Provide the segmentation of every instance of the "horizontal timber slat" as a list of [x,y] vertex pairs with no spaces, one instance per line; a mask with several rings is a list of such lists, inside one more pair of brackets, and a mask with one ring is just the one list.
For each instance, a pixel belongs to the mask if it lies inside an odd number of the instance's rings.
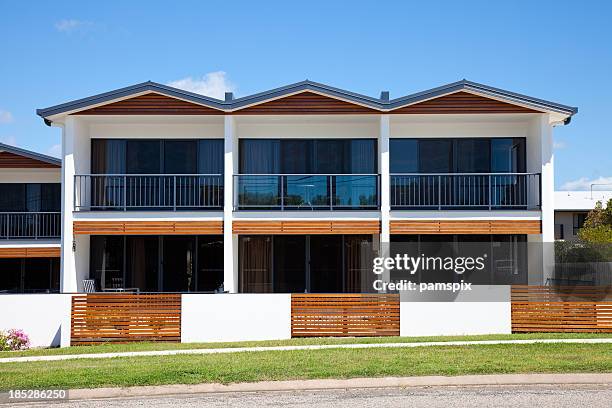
[[183,234],[214,235],[223,233],[223,221],[73,221],[74,234],[93,235],[99,234],[108,235],[150,235],[171,234],[178,235]]
[[72,299],[71,328],[71,345],[97,344],[107,342],[160,341],[167,341],[180,342],[181,336],[181,294],[109,294],[93,293],[95,294],[75,295]]
[[517,285],[512,287],[511,296],[512,332],[597,332],[612,333],[612,286],[537,286]]
[[60,257],[60,247],[21,247],[19,248],[0,248],[0,258],[56,258]]
[[302,221],[247,221],[233,221],[232,226],[233,234],[373,234],[380,233],[380,221],[376,220],[350,221],[310,221],[306,220]]
[[399,312],[399,295],[393,294],[291,294],[291,327],[292,337],[349,336],[398,336],[400,323]]
[[390,223],[390,233],[393,234],[539,234],[541,231],[541,221],[537,220],[392,220]]

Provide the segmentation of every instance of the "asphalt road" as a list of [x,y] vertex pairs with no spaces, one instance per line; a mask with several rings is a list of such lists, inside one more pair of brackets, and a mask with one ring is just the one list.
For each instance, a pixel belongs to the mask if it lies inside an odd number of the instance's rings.
[[91,408],[104,407],[242,407],[328,407],[332,408],[345,407],[371,407],[375,408],[390,407],[425,407],[429,408],[468,407],[533,407],[542,408],[585,407],[594,408],[603,407],[610,408],[612,399],[612,388],[608,386],[586,385],[542,385],[538,386],[434,387],[412,388],[377,388],[309,391],[222,393],[180,395],[144,398],[128,398],[81,401],[65,401],[51,404],[47,402],[34,404],[22,403],[14,406],[33,406],[37,407],[48,406],[55,408],[66,407],[87,407]]

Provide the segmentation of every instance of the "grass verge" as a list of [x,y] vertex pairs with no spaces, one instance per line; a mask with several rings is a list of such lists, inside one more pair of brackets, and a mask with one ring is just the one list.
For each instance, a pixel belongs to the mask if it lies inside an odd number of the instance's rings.
[[527,344],[515,345],[439,346],[422,348],[360,349],[345,349],[250,352],[230,354],[161,356],[58,361],[52,362],[7,363],[0,366],[0,390],[40,388],[87,388],[109,386],[133,386],[144,385],[247,382],[276,380],[401,376],[489,374],[504,373],[551,373],[612,372],[612,347],[608,344]]
[[34,349],[16,352],[0,352],[0,358],[27,356],[106,353],[113,352],[148,351],[164,350],[249,347],[256,347],[298,345],[345,344],[394,343],[444,341],[509,340],[534,339],[569,339],[592,338],[612,338],[612,333],[605,334],[583,333],[530,333],[526,334],[490,335],[418,337],[376,337],[354,338],[296,338],[288,340],[211,343],[167,343],[143,342],[128,344],[107,344],[88,346],[79,346],[60,348]]

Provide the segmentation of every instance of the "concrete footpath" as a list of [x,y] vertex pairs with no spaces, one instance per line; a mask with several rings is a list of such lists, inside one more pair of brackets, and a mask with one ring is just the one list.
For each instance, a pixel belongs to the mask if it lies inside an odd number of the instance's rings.
[[449,386],[454,387],[477,386],[536,385],[597,385],[612,386],[612,373],[600,374],[586,374],[513,374],[491,375],[475,375],[448,377],[444,376],[398,377],[311,380],[279,381],[269,381],[249,383],[217,384],[173,385],[114,388],[77,389],[69,391],[69,399],[123,398],[128,397],[146,397],[166,395],[202,394],[207,393],[283,391],[311,390],[416,387],[432,387]]
[[551,344],[564,343],[593,344],[612,343],[612,338],[595,338],[593,339],[544,339],[463,341],[416,342],[410,343],[371,343],[349,344],[307,345],[285,346],[257,347],[214,348],[202,349],[182,349],[147,351],[106,353],[78,354],[0,358],[0,363],[16,363],[46,361],[57,361],[79,359],[94,359],[128,357],[162,356],[177,355],[223,354],[228,353],[252,352],[307,350],[340,349],[392,348],[406,348],[440,346],[459,346],[513,344]]

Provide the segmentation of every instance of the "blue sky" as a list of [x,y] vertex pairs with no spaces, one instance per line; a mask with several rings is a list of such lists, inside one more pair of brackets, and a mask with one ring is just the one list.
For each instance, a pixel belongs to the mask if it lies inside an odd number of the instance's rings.
[[378,97],[380,90],[389,90],[392,97],[427,89],[463,78],[580,108],[569,127],[555,128],[556,187],[586,188],[594,180],[612,183],[612,133],[608,119],[612,109],[612,5],[608,2],[589,2],[577,7],[577,2],[551,1],[471,2],[364,2],[350,1],[266,2],[140,1],[66,2],[0,1],[0,141],[51,154],[59,153],[60,130],[44,126],[35,109],[148,80],[185,85],[215,95],[229,88],[240,96],[307,79]]

